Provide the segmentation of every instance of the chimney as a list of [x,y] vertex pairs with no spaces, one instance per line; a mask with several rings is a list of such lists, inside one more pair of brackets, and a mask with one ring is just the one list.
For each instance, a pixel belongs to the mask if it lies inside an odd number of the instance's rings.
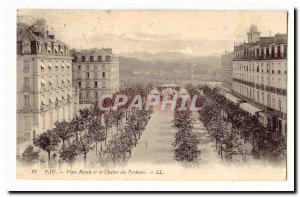
[[37,32],[39,32],[39,35],[44,38],[46,38],[48,33],[48,28],[46,24],[46,22],[43,18],[39,18],[41,19],[37,19],[35,22],[35,25],[34,25]]
[[55,39],[55,35],[49,35],[47,36],[51,39]]

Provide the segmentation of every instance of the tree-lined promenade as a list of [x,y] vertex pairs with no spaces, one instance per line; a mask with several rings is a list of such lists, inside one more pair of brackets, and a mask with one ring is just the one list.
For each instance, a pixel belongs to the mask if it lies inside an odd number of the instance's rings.
[[[46,154],[49,165],[56,164],[68,164],[71,168],[75,162],[88,166],[114,166],[131,162],[150,161],[172,163],[177,162],[191,166],[209,162],[241,163],[254,159],[265,161],[285,162],[286,156],[286,139],[276,133],[273,128],[263,126],[258,120],[256,116],[252,116],[245,112],[235,104],[219,93],[218,88],[210,88],[204,85],[198,87],[188,84],[181,90],[186,90],[190,99],[196,95],[195,105],[199,111],[190,111],[191,99],[184,103],[181,98],[177,99],[175,110],[159,110],[160,106],[147,110],[147,97],[154,88],[152,84],[128,87],[116,94],[110,99],[105,100],[104,104],[109,110],[102,111],[96,103],[90,107],[79,111],[78,115],[70,122],[63,121],[55,123],[55,127],[39,135],[34,139],[33,144],[26,149],[23,154],[18,157],[20,162],[28,164],[36,163],[40,158],[41,154]],[[128,98],[125,103],[115,108],[114,98],[125,94]],[[129,107],[136,95],[141,95],[142,107]],[[155,117],[146,128],[153,109]],[[167,97],[172,100],[176,92],[174,92]],[[162,90],[159,88],[159,96],[162,97]],[[182,105],[185,105],[186,109],[182,111]],[[178,95],[181,88],[176,88]],[[93,158],[86,157],[92,154]],[[146,133],[142,136],[145,129]],[[82,157],[83,161],[79,162]],[[195,122],[197,127],[194,127]]]
[[[246,160],[247,156],[250,155],[257,159],[279,162],[284,162],[286,158],[286,139],[275,131],[275,129],[270,126],[265,127],[261,124],[256,116],[252,116],[245,112],[237,105],[231,102],[218,92],[217,88],[212,89],[206,86],[199,86],[198,89],[202,91],[205,96],[205,102],[200,112],[200,120],[201,120],[211,136],[215,140],[216,148],[224,161],[241,161]],[[251,143],[252,148],[249,152],[244,145],[247,142]],[[222,116],[222,114],[226,114],[226,116]]]
[[[83,156],[84,166],[87,164],[87,154],[91,151],[95,151],[96,161],[99,165],[112,164],[119,162],[126,162],[130,158],[132,149],[137,143],[150,118],[152,111],[143,109],[139,110],[133,108],[127,109],[128,105],[124,105],[112,111],[113,101],[108,101],[104,104],[112,109],[105,111],[100,110],[95,102],[91,107],[80,110],[76,117],[72,121],[68,122],[64,121],[60,122],[56,122],[54,128],[38,135],[33,141],[33,145],[28,146],[26,150],[18,158],[19,161],[28,165],[33,164],[40,160],[41,151],[47,154],[48,162],[49,166],[56,164],[62,165],[64,162],[71,166],[75,163],[79,156]],[[145,97],[153,88],[151,84],[145,86],[138,85],[124,89],[117,94],[125,94],[129,97],[127,98],[132,98],[136,95],[140,95],[144,102]],[[115,127],[116,133],[112,132]],[[107,141],[110,135],[111,140]],[[145,106],[145,101],[142,105]],[[112,95],[116,97],[117,95]]]

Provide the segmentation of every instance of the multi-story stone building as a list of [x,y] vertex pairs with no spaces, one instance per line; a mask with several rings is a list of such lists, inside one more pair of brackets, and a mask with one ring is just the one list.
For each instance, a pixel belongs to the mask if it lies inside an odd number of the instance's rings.
[[234,46],[233,63],[233,69],[232,76],[233,80],[232,89],[232,93],[258,108],[256,115],[258,116],[260,121],[266,125],[272,126],[278,132],[285,135],[287,130],[287,122],[286,124],[287,116],[287,34],[276,34],[272,37],[260,37],[260,32],[258,32],[256,26],[252,25],[249,32],[247,33],[249,42]]
[[72,119],[77,110],[78,100],[78,91],[72,85],[72,68],[71,62],[72,58],[69,53],[69,47],[64,43],[56,39],[54,35],[50,35],[45,21],[39,18],[33,26],[22,24],[17,24],[17,134],[18,144],[30,142],[36,135],[49,129],[53,128],[55,122],[65,120],[67,121]]
[[224,55],[221,56],[221,80],[223,89],[227,92],[231,90],[232,88],[233,79],[232,76],[232,66],[233,52],[228,52],[226,51]]
[[79,97],[80,103],[89,103],[97,101],[101,95],[106,94],[113,94],[119,92],[119,64],[118,57],[112,53],[112,49],[108,48],[101,48],[103,49],[98,49],[84,50],[77,52],[72,53],[73,61],[72,65],[73,69],[73,83],[77,85],[80,90]]

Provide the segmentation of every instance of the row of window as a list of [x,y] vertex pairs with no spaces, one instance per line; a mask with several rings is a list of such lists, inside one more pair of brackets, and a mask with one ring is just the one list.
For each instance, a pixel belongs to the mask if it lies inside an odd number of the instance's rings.
[[69,51],[68,47],[52,42],[53,43],[42,43],[34,41],[25,41],[21,42],[17,42],[17,45],[18,53],[27,54],[44,54],[63,55],[69,55]]
[[85,94],[82,92],[79,93],[79,99],[84,99],[82,98],[89,99],[91,98],[98,99],[98,91],[86,91]]
[[[77,69],[80,70],[90,70],[91,66],[90,68],[91,65],[87,65],[89,64],[85,65],[77,65]],[[103,64],[102,66],[102,70],[105,70],[105,65],[106,67],[109,66],[111,67],[107,69],[113,69],[118,67],[118,65],[116,64],[111,64],[107,65]],[[97,70],[99,66],[100,65],[94,65],[94,70]]]
[[[102,58],[102,56],[97,56],[97,58],[96,58],[93,56],[89,56],[89,58],[85,56],[81,56],[80,58],[81,62],[110,62],[112,60],[112,56],[108,55],[106,55],[105,58]],[[79,58],[76,56],[74,56],[73,59],[74,62],[78,62]]]
[[287,56],[287,45],[285,44],[281,44],[283,45],[273,45],[269,47],[256,48],[248,49],[244,49],[243,51],[235,52],[234,57],[237,59],[251,59],[270,58],[286,58]]
[[[86,81],[85,83],[85,87],[88,88],[90,87],[90,85],[89,81]],[[94,87],[97,88],[98,86],[98,81],[94,81]],[[106,86],[106,85],[105,81],[102,81],[102,88],[105,88]],[[78,86],[79,87],[80,87],[81,89],[82,85],[81,81],[79,81],[77,82]]]
[[[272,108],[281,111],[283,111],[282,98],[279,96],[272,95],[268,93],[264,94],[266,93],[263,91],[253,89],[243,85],[234,83],[234,85],[233,85],[236,92],[256,101],[257,102]],[[275,101],[277,100],[277,102]],[[277,96],[277,99],[276,98]]]
[[[242,63],[236,63],[234,67],[236,69],[244,71],[256,72],[260,72],[265,73],[263,72],[269,73],[276,74],[274,73],[283,74],[283,73],[285,74],[287,73],[286,68],[287,68],[286,63],[276,63],[278,64],[273,63],[269,64],[270,63],[260,63],[262,64],[256,63],[256,65],[253,63],[248,65],[247,63],[246,65]],[[277,71],[276,69],[277,67]]]
[[[56,69],[56,71],[60,68],[65,69],[63,68],[67,68],[69,71],[71,68],[71,64],[70,62],[66,62],[66,63],[63,61],[60,63],[57,61],[54,62],[54,65],[52,64],[51,60],[49,61],[45,64],[44,60],[41,60],[40,65],[40,67],[41,71],[45,71],[46,67],[48,67],[48,70],[51,71],[53,67],[57,68]],[[27,59],[24,60],[23,68],[24,72],[29,72],[30,67],[29,66],[29,60]]]
[[262,77],[251,75],[249,77],[249,75],[241,73],[234,73],[234,78],[251,82],[256,83],[254,84],[271,85],[280,88],[286,88],[286,77],[282,78],[280,77],[276,78],[272,77],[273,78],[269,77],[260,76]]
[[[49,97],[49,104],[54,104],[56,102],[66,100],[70,98],[70,95],[69,94],[65,95],[63,93],[61,97],[57,97],[56,95],[55,100],[51,100]],[[30,95],[24,95],[24,106],[28,106],[26,107],[30,106]],[[40,102],[42,106],[46,105],[45,100],[41,100]]]
[[[117,72],[110,72],[112,78],[117,77],[118,76]],[[86,78],[91,78],[91,72],[86,72],[85,74]],[[102,77],[98,77],[101,78],[106,78],[106,72],[103,72],[98,74],[101,75],[102,73]],[[93,75],[94,73],[94,77],[96,80],[97,76],[96,77],[97,73],[94,72]],[[81,78],[82,75],[78,75],[78,78]]]

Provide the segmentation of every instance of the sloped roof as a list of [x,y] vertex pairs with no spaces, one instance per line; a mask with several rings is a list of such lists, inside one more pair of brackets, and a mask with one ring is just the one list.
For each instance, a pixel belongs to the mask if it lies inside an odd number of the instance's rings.
[[34,28],[22,23],[17,25],[17,41],[37,41],[41,42],[48,43],[54,42],[59,44],[61,45],[68,46],[68,45],[61,41],[56,39],[52,39],[48,37],[45,38],[37,35],[37,34],[34,33]]
[[76,50],[76,54],[85,55],[113,55],[113,54],[108,52],[107,50],[103,49],[86,49],[77,51]]

